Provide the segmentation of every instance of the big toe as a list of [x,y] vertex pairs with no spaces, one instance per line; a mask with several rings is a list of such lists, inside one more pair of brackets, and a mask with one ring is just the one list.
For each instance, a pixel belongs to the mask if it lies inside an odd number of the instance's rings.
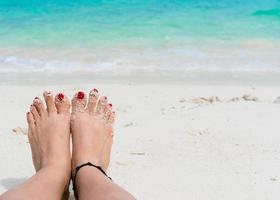
[[85,112],[86,102],[87,104],[86,94],[84,92],[80,91],[78,92],[77,92],[74,96],[72,100],[72,113],[83,112]]
[[58,93],[55,97],[55,105],[58,113],[63,114],[63,113],[67,113],[67,114],[69,113],[70,105],[68,97],[64,94],[62,93]]

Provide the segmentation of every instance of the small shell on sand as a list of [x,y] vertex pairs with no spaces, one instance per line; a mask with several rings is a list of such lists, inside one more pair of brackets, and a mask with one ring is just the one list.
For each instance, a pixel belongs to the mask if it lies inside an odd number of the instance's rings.
[[192,102],[197,104],[212,103],[210,104],[217,102],[221,102],[220,98],[216,96],[210,96],[212,97],[204,98],[206,97],[202,97],[196,98],[191,100]]
[[235,102],[243,100],[244,101],[255,101],[255,102],[259,101],[259,98],[258,97],[247,94],[245,94],[241,97],[234,97],[228,100],[230,102]]
[[184,98],[182,98],[178,101],[181,103],[185,103],[187,100]]
[[246,101],[259,101],[258,97],[247,94],[245,94],[241,97]]
[[27,135],[27,131],[28,132],[26,128],[18,127],[12,129],[13,133],[14,133],[18,135]]
[[125,123],[124,127],[130,127],[135,125],[135,123],[131,122],[126,124]]
[[239,97],[234,97],[230,99],[229,98],[229,102],[236,102],[241,100],[241,98]]

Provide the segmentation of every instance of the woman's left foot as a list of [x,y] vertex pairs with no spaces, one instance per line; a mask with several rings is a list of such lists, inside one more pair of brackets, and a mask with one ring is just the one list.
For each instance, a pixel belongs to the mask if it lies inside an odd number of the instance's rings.
[[99,98],[99,94],[97,89],[94,89],[90,92],[88,100],[87,99],[85,93],[81,91],[77,93],[72,100],[71,130],[72,136],[73,145],[72,162],[72,170],[74,174],[75,168],[83,163],[90,162],[94,164],[99,166],[107,173],[110,160],[111,150],[113,139],[113,127],[115,116],[115,114],[112,109],[112,104],[107,102],[107,97],[103,96]]

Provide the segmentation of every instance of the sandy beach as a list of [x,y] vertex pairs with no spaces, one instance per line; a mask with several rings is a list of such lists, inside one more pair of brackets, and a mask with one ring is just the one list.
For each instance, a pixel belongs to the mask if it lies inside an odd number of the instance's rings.
[[[77,91],[87,92],[96,87],[101,94],[107,96],[116,113],[115,132],[109,174],[115,182],[130,192],[139,200],[280,200],[280,36],[280,0],[213,1],[207,0],[192,1],[180,0],[153,1],[129,0],[100,1],[96,0],[39,0],[33,1],[13,0],[0,0],[0,194],[23,183],[35,173],[28,141],[26,115],[35,96],[42,97],[44,91],[52,91],[54,95],[61,92],[71,99]],[[37,181],[30,189],[37,200],[41,198],[36,192],[51,200],[50,194],[60,194],[64,188],[53,192],[57,189],[48,173],[45,177],[52,183],[45,187],[45,182],[39,179],[45,192],[40,192],[34,186],[38,186]],[[91,184],[84,182],[94,194],[83,192],[91,197],[100,193],[107,195],[112,193],[99,189],[95,192],[92,188],[99,184]],[[80,146],[88,146],[83,144],[78,146],[82,156],[87,155]],[[55,152],[59,152],[63,146],[58,143],[57,147]],[[70,199],[74,200],[72,186]],[[52,169],[51,174],[58,172]],[[62,174],[70,174],[70,170]],[[91,142],[94,147],[99,146]],[[55,134],[56,138],[62,135]]]
[[276,84],[248,84],[244,85],[224,84],[213,84],[175,83],[158,81],[143,83],[130,81],[112,82],[92,81],[76,83],[30,84],[21,83],[1,84],[0,89],[2,96],[1,100],[0,131],[0,193],[23,182],[34,173],[26,131],[25,114],[28,110],[30,104],[35,96],[41,96],[43,91],[50,89],[55,93],[62,91],[70,97],[78,90],[88,91],[95,86],[114,103],[117,114],[117,119],[115,127],[115,139],[109,175],[119,184],[135,195],[137,199],[154,200],[159,199],[234,200],[238,199],[247,200],[275,200],[279,198],[280,175],[279,171],[280,165],[279,133],[280,103],[278,99],[280,86]]

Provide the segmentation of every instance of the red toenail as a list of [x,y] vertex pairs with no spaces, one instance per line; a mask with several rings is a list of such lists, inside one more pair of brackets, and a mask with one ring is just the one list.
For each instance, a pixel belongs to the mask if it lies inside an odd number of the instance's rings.
[[40,99],[37,97],[33,98],[36,99]]
[[107,105],[110,107],[114,106],[110,103],[110,104]]
[[104,96],[104,99],[107,100],[107,98],[108,97]]
[[61,101],[63,100],[65,96],[64,95],[63,93],[59,93],[57,96],[58,100]]
[[80,92],[82,91],[78,92],[77,97],[77,98],[82,100],[82,98],[83,100],[85,96],[84,92]]
[[97,93],[98,93],[98,90],[95,88],[92,90]]

